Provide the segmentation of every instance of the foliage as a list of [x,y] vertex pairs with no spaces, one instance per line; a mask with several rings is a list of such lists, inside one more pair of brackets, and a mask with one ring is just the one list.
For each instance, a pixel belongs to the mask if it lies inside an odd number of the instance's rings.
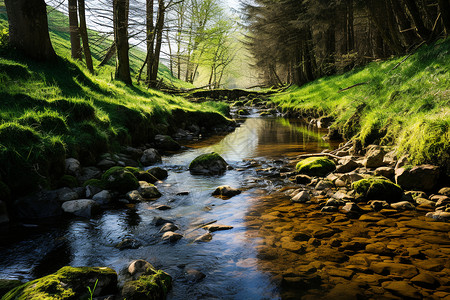
[[401,187],[393,183],[387,179],[383,177],[372,177],[360,180],[351,184],[354,191],[369,200],[386,200],[395,202],[400,200],[403,193]]
[[[332,127],[337,128],[348,139],[359,139],[366,145],[373,143],[396,146],[398,155],[408,154],[413,164],[430,163],[445,166],[450,166],[449,150],[450,120],[450,77],[448,71],[450,67],[450,38],[429,46],[425,46],[401,63],[406,57],[399,57],[383,62],[373,63],[363,68],[339,75],[322,78],[301,87],[293,86],[285,92],[273,97],[272,101],[283,110],[311,116],[331,116],[336,120]],[[360,83],[365,83],[344,91],[338,92],[343,89]],[[396,70],[391,70],[400,63]]]

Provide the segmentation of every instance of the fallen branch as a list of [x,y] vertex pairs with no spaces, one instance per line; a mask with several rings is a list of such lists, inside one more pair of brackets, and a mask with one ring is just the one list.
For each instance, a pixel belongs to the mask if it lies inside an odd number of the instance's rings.
[[356,84],[343,89],[340,89],[338,92],[338,93],[349,90],[355,87],[368,84],[370,82],[364,82],[362,83],[358,83]]

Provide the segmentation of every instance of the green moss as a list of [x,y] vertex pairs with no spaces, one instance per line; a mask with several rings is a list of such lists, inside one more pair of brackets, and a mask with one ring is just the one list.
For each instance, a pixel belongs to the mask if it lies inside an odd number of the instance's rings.
[[41,138],[37,132],[30,127],[21,125],[17,123],[9,122],[11,123],[4,123],[0,125],[0,144],[1,144],[7,147],[13,147],[15,148],[31,146],[32,145],[40,142]]
[[299,173],[304,174],[311,176],[315,176],[324,177],[329,173],[336,169],[335,163],[327,158],[325,157],[311,157],[301,161],[297,163],[296,168]]
[[141,171],[139,168],[133,167],[125,167],[125,170],[130,172],[137,178],[139,175]]
[[[1,300],[17,300],[42,299],[51,300],[74,299],[88,299],[88,292],[87,287],[98,279],[108,277],[109,281],[109,290],[114,291],[114,286],[117,282],[117,275],[115,271],[109,268],[87,267],[76,268],[67,266],[62,268],[57,272],[47,276],[31,281],[13,289],[4,296]],[[108,287],[102,287],[107,291]]]
[[59,113],[53,111],[39,112],[29,111],[23,115],[18,121],[20,123],[35,128],[36,130],[43,131],[48,133],[61,134],[65,134],[68,132],[68,128],[67,124],[65,120]]
[[172,283],[172,278],[166,273],[158,269],[154,274],[150,275],[143,275],[138,278],[138,280],[127,282],[125,283],[122,296],[129,300],[147,300],[145,299],[156,300],[165,299],[169,290],[170,290]]
[[92,186],[97,187],[103,189],[105,188],[105,186],[102,180],[96,179],[92,179],[85,181],[83,184],[84,187],[88,186]]
[[125,193],[138,188],[139,186],[138,179],[129,171],[122,167],[113,167],[105,172],[102,176],[102,182],[107,189],[116,190],[122,193]]
[[352,188],[354,191],[368,200],[378,200],[397,201],[401,200],[402,195],[403,191],[400,186],[390,181],[387,178],[379,176],[381,177],[372,177],[365,179],[360,180],[352,184]]

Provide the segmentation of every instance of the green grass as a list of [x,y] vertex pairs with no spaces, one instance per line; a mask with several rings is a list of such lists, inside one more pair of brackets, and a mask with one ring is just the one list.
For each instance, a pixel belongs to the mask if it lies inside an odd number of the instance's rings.
[[[140,145],[148,142],[158,133],[173,133],[176,128],[193,124],[208,128],[217,124],[229,122],[224,116],[228,108],[222,104],[212,103],[194,104],[180,97],[173,96],[141,86],[127,86],[123,83],[110,80],[115,68],[110,65],[98,70],[92,76],[86,69],[83,62],[73,61],[70,57],[70,47],[67,18],[59,12],[53,11],[49,16],[52,42],[59,57],[56,64],[47,64],[28,60],[18,54],[14,50],[0,46],[0,183],[4,181],[16,197],[40,187],[54,187],[63,175],[65,157],[76,157],[85,165],[95,163],[100,154],[109,151],[117,151],[123,145]],[[145,54],[133,48],[131,66],[136,70],[141,63],[136,57],[142,58]],[[0,0],[0,32],[7,27],[5,8]],[[105,41],[103,46],[93,47],[94,64],[97,64],[103,47],[109,46],[110,42]],[[183,88],[191,86],[171,78],[167,68],[161,68],[159,72]],[[91,31],[91,36],[97,35]]]
[[[322,78],[301,87],[292,87],[286,92],[273,97],[272,101],[285,111],[293,111],[307,115],[317,116],[332,116],[335,120],[334,126],[348,139],[360,139],[364,146],[373,143],[396,146],[398,155],[408,154],[412,164],[431,163],[449,167],[450,165],[450,38],[429,46],[425,46],[408,58],[394,70],[392,69],[405,58],[400,57],[384,62],[374,62],[363,68],[340,75]],[[338,91],[359,83],[368,83],[343,91]]]

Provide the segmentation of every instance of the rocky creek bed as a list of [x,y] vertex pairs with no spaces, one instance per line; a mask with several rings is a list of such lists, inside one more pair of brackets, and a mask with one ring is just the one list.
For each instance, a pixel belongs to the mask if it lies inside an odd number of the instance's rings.
[[[254,132],[245,125],[240,134],[227,136],[215,147],[200,148],[177,156],[167,156],[162,163],[158,151],[177,150],[181,147],[168,136],[157,137],[152,147],[126,149],[119,155],[105,154],[96,166],[82,167],[76,159],[66,159],[66,172],[68,181],[73,178],[85,183],[82,187],[75,185],[17,200],[18,214],[25,223],[35,223],[37,217],[71,216],[89,220],[112,210],[132,209],[139,217],[128,217],[126,222],[136,229],[118,229],[119,233],[110,232],[105,236],[88,233],[89,221],[86,225],[86,239],[97,239],[99,245],[92,244],[80,251],[90,259],[68,259],[67,264],[76,265],[81,263],[102,261],[108,266],[120,267],[119,287],[142,276],[147,287],[155,281],[144,276],[162,276],[157,269],[161,268],[173,277],[175,292],[169,292],[168,297],[176,300],[185,297],[234,298],[333,299],[450,299],[449,263],[450,241],[450,189],[439,167],[427,165],[410,167],[406,157],[396,160],[390,148],[372,145],[362,150],[357,144],[347,143],[335,150],[320,150],[333,147],[319,139],[323,132],[311,134],[296,128],[283,134],[289,137],[289,143],[283,144],[277,129],[270,142],[265,135],[272,127],[263,127]],[[133,259],[155,257],[162,256],[150,262],[158,267],[138,263],[145,269],[132,279],[124,277]],[[212,151],[220,152],[226,158],[201,159],[200,167],[185,165],[199,155]],[[262,112],[238,105],[234,109],[235,114],[256,116]],[[124,291],[106,290],[105,295],[116,294],[118,299],[127,292],[127,299],[133,299],[130,287]],[[155,292],[156,298],[165,298],[168,286],[164,276],[164,285]],[[193,138],[196,128],[190,132],[179,131],[175,137]],[[91,257],[105,255],[104,250],[113,252],[114,259]],[[116,216],[112,213],[100,222],[115,222]],[[270,106],[263,111],[263,115],[277,114]],[[269,144],[276,155],[265,152],[264,144]],[[314,141],[314,148],[304,145],[308,138]],[[135,168],[142,165],[158,165],[144,170]],[[187,256],[186,251],[198,251],[198,255]],[[323,152],[316,155],[300,155],[308,152]],[[92,287],[95,279],[82,284]],[[223,290],[221,281],[226,283],[222,296],[217,292]],[[178,204],[181,199],[190,199],[186,204]],[[102,238],[115,241],[104,245]],[[69,252],[76,252],[73,241]],[[243,289],[248,291],[233,291],[231,287]],[[204,192],[193,192],[193,186]],[[83,237],[77,237],[77,243],[82,243]],[[295,139],[301,134],[303,143]],[[10,219],[4,213],[1,220]],[[212,181],[202,181],[210,176]],[[15,256],[8,252],[8,259]]]

